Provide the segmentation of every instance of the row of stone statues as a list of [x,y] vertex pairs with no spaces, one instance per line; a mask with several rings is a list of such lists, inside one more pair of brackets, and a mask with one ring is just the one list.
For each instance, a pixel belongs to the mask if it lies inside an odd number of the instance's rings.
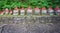
[[9,15],[7,14],[14,15],[41,15],[39,14],[46,15],[56,15],[54,14],[59,15],[60,15],[60,10],[58,6],[56,6],[55,10],[53,10],[51,5],[48,10],[47,8],[46,10],[46,7],[42,7],[42,9],[40,9],[37,5],[35,9],[32,9],[32,7],[30,5],[26,10],[23,6],[20,10],[18,7],[15,7],[13,11],[8,9],[7,7],[4,12],[3,10],[2,12],[1,10],[0,15],[5,15],[3,14]]

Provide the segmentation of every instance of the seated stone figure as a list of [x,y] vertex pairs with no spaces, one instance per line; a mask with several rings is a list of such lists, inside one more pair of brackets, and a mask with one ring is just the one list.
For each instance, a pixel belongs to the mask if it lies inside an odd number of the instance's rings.
[[38,6],[36,6],[35,11],[35,15],[39,15],[40,14],[40,10]]
[[11,11],[13,10],[10,10],[10,14],[11,16],[13,12]]
[[45,7],[42,7],[42,15],[47,15],[47,11]]
[[50,15],[54,15],[54,9],[53,11],[52,6],[50,6],[50,8],[48,10],[48,14]]
[[20,15],[25,15],[25,10],[23,6],[20,11]]
[[58,6],[56,6],[55,11],[56,15],[60,15],[60,10]]
[[32,15],[32,9],[30,5],[27,10],[27,15]]
[[9,9],[7,7],[5,10],[6,15],[7,14],[9,13]]
[[5,13],[2,11],[0,11],[0,15],[3,15]]
[[18,15],[18,12],[19,10],[17,6],[13,11],[13,15]]

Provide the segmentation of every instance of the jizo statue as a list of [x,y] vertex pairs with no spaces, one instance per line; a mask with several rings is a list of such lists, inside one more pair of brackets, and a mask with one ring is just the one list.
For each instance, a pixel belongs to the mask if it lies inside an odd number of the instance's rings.
[[32,9],[30,5],[27,10],[27,14],[30,15],[32,15]]
[[42,13],[43,15],[47,14],[47,9],[44,7],[42,7]]
[[35,11],[35,15],[39,15],[40,14],[40,10],[38,6],[36,6]]
[[48,10],[49,15],[54,15],[54,9],[53,11],[52,6],[50,6],[50,8]]
[[3,15],[5,13],[1,11],[0,14],[1,15]]
[[10,13],[9,12],[9,9],[7,7],[5,10],[6,14]]
[[19,11],[18,7],[14,7],[16,8],[13,10],[13,15],[18,15],[18,11]]
[[11,11],[13,10],[10,10],[10,14],[11,16],[13,12]]
[[25,15],[25,10],[23,6],[20,10],[20,15]]
[[60,15],[60,10],[58,6],[57,5],[55,9],[56,15]]

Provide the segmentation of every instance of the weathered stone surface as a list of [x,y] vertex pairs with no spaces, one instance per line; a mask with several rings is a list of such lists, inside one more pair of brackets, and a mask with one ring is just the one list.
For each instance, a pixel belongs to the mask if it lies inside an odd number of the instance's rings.
[[[9,17],[1,17],[0,21],[0,27],[1,26],[0,29],[0,33],[60,33],[60,17],[54,17],[56,16],[52,17],[54,16],[46,17],[45,16],[39,17],[32,17],[29,16],[25,17],[11,17],[13,18]],[[6,24],[8,25],[2,26],[1,25],[3,25]]]
[[15,24],[7,25],[3,28],[2,33],[60,33],[60,26],[59,28],[60,25],[50,24],[43,24],[39,23],[41,24],[37,23],[31,24],[29,22],[28,26],[27,24]]

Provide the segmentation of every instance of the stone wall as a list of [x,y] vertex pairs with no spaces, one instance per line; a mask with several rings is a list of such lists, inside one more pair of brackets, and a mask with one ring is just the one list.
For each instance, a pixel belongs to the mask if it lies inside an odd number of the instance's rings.
[[60,33],[60,17],[56,16],[24,16],[26,17],[22,16],[21,17],[19,16],[20,17],[17,16],[15,17],[0,17],[0,33]]

